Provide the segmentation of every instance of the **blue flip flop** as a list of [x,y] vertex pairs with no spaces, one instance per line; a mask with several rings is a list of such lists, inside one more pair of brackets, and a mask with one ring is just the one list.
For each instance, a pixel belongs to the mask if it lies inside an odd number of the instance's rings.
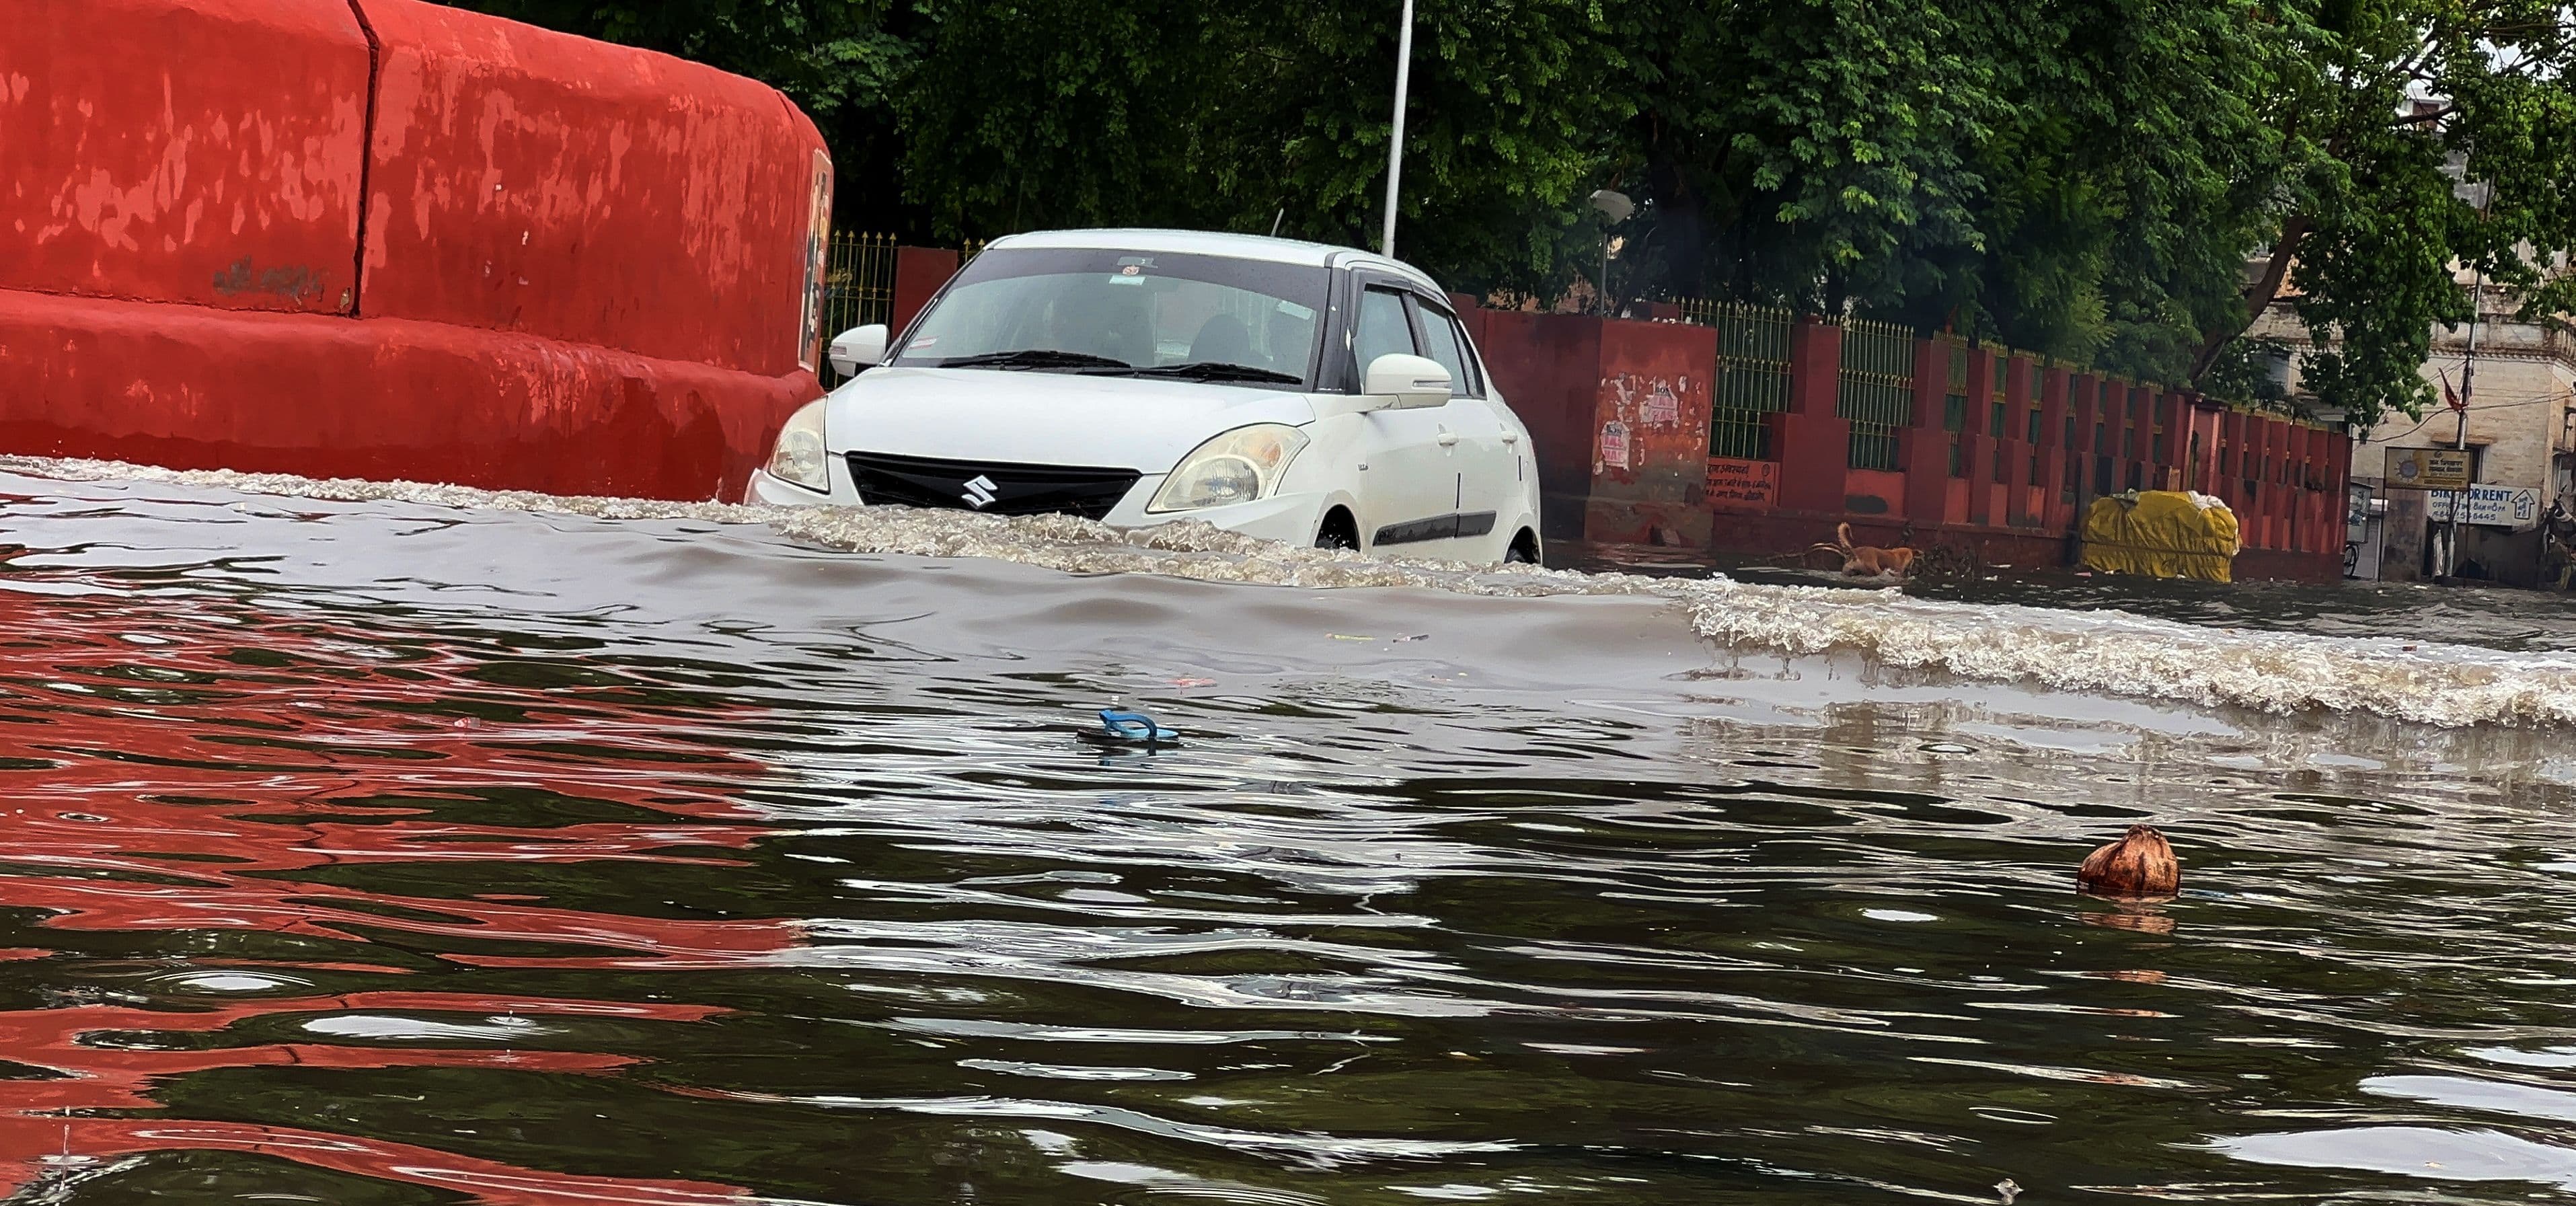
[[1155,745],[1176,742],[1180,735],[1177,731],[1164,728],[1144,713],[1114,709],[1105,709],[1098,713],[1102,726],[1099,736],[1111,741],[1129,744]]

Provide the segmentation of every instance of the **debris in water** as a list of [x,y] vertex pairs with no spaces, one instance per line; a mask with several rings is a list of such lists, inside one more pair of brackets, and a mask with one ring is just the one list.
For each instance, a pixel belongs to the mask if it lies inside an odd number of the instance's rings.
[[1400,635],[1390,639],[1395,643],[1400,643],[1427,640],[1430,634],[1425,634]]
[[2081,890],[2105,896],[2130,898],[2172,896],[2179,884],[2179,862],[2166,838],[2153,825],[2133,824],[2122,839],[2096,849],[2084,859],[2076,874]]
[[2023,1190],[2009,1177],[1995,1184],[1994,1189],[2004,1206],[2010,1206]]
[[1332,633],[1327,633],[1330,639],[1361,642],[1372,642],[1376,640],[1373,636]]
[[1110,741],[1132,744],[1158,745],[1176,741],[1180,735],[1175,731],[1163,728],[1148,715],[1140,712],[1121,710],[1113,706],[1098,713],[1102,725],[1101,736]]

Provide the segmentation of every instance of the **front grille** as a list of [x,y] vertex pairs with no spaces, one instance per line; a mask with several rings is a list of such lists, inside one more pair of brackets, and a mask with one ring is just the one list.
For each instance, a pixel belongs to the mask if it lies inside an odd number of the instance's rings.
[[865,503],[979,511],[1004,515],[1067,514],[1095,520],[1105,517],[1130,490],[1141,474],[1133,469],[1018,464],[911,457],[853,451],[846,456],[854,483]]

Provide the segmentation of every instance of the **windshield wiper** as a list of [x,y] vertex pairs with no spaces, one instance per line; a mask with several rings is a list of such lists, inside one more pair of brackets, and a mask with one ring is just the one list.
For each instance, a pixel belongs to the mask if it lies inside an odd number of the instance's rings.
[[1302,384],[1303,377],[1274,370],[1227,362],[1210,362],[1186,363],[1130,370],[1137,376],[1159,376],[1208,381],[1227,381]]
[[988,367],[1010,369],[1109,369],[1124,370],[1133,368],[1126,362],[1098,355],[1054,349],[1031,348],[1004,352],[996,352],[950,357],[937,361],[936,367]]

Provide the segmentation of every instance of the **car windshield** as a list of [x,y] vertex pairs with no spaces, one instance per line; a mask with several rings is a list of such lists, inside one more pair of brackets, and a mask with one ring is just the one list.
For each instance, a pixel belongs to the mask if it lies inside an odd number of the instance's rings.
[[1329,268],[1217,256],[1107,250],[998,249],[978,255],[914,327],[889,362],[896,365],[1160,377],[1303,389],[1313,381]]

